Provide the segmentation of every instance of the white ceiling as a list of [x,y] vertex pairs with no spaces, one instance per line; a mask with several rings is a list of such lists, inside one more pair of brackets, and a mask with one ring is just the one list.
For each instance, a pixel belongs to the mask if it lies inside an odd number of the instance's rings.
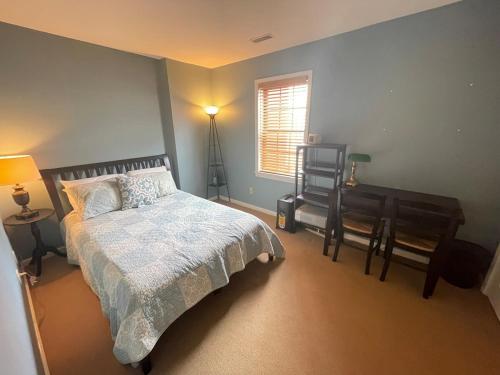
[[[0,0],[0,21],[118,49],[158,57],[166,57],[207,67],[215,67],[323,38],[403,16],[452,3],[458,0],[17,0]],[[257,44],[252,43],[248,39],[267,33],[274,34],[273,39]]]

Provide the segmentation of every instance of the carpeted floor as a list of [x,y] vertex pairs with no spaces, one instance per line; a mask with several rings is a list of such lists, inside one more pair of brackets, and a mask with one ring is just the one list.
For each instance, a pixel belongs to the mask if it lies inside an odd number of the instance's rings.
[[[378,280],[382,259],[375,257],[371,276],[365,276],[363,272],[365,252],[342,246],[338,263],[332,263],[331,258],[322,256],[322,239],[305,231],[292,234],[279,231],[287,251],[287,260],[267,263],[267,257],[250,263],[246,270],[232,276],[230,284],[218,295],[210,295],[182,316],[165,332],[152,353],[153,374],[417,374],[500,374],[500,325],[487,300],[478,290],[463,290],[440,281],[432,299],[424,300],[421,295],[425,274],[398,264],[392,264],[385,284]],[[140,374],[140,370],[118,364],[112,353],[112,342],[107,321],[102,314],[98,300],[85,283],[78,268],[68,265],[63,258],[53,257],[45,260],[43,276],[33,292],[42,337],[52,375],[69,374]],[[274,217],[244,209],[251,212],[274,227]]]

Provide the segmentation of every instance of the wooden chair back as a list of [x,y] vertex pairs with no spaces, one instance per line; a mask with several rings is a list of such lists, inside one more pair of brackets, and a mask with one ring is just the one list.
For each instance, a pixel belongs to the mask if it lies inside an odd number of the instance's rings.
[[337,208],[337,219],[341,222],[343,213],[352,213],[362,215],[373,219],[373,235],[375,235],[383,215],[385,205],[386,197],[378,194],[358,191],[354,188],[343,187],[339,189]]
[[458,217],[457,213],[447,208],[429,203],[418,201],[404,200],[397,198],[393,198],[392,212],[390,226],[390,236],[394,239],[395,232],[402,229],[407,232],[418,236],[431,234],[439,236],[441,240],[453,231],[451,229]]

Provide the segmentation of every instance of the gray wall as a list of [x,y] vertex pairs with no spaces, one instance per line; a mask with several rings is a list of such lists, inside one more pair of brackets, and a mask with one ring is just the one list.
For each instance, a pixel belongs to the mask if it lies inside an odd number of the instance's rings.
[[[33,155],[39,167],[44,168],[87,163],[163,153],[165,149],[162,126],[172,126],[168,116],[169,103],[166,103],[167,112],[163,119],[160,109],[161,100],[169,100],[168,87],[166,96],[160,98],[157,78],[158,60],[30,30],[6,24],[0,22],[0,154],[14,154],[27,153]],[[17,229],[10,233],[15,248],[24,256],[29,254],[33,245],[28,229]],[[51,207],[50,202],[42,181],[25,184],[31,194],[33,207]],[[12,200],[10,187],[0,187],[0,212],[3,218],[15,212],[19,209]],[[60,244],[56,219],[42,223],[42,231],[48,243]]]
[[[500,154],[498,143],[500,136],[500,1],[467,1],[399,19],[215,69],[212,73],[212,90],[215,103],[223,107],[218,116],[233,198],[275,211],[276,198],[293,190],[292,184],[255,177],[255,122],[254,79],[312,69],[313,73],[310,121],[310,132],[322,134],[325,141],[349,144],[352,151],[371,154],[372,162],[359,168],[359,177],[363,182],[456,197],[462,202],[467,224],[460,229],[459,236],[476,241],[494,250],[499,234],[500,201],[498,192],[500,180],[499,170]],[[249,187],[255,187],[255,194],[249,195]]]
[[203,112],[203,107],[211,104],[210,79],[210,69],[171,60],[166,60],[170,94],[170,99],[175,135],[176,148],[179,167],[180,184],[182,189],[190,193],[205,197],[206,193],[206,163],[209,116]]

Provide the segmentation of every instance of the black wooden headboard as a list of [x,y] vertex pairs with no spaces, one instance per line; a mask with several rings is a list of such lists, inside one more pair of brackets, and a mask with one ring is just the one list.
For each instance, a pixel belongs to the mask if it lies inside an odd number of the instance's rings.
[[167,154],[159,155],[128,159],[73,166],[64,167],[40,170],[43,179],[57,215],[60,222],[66,214],[72,210],[66,195],[62,190],[62,185],[59,180],[75,180],[109,174],[121,174],[131,170],[145,169],[154,167],[165,166],[168,170],[172,170]]

